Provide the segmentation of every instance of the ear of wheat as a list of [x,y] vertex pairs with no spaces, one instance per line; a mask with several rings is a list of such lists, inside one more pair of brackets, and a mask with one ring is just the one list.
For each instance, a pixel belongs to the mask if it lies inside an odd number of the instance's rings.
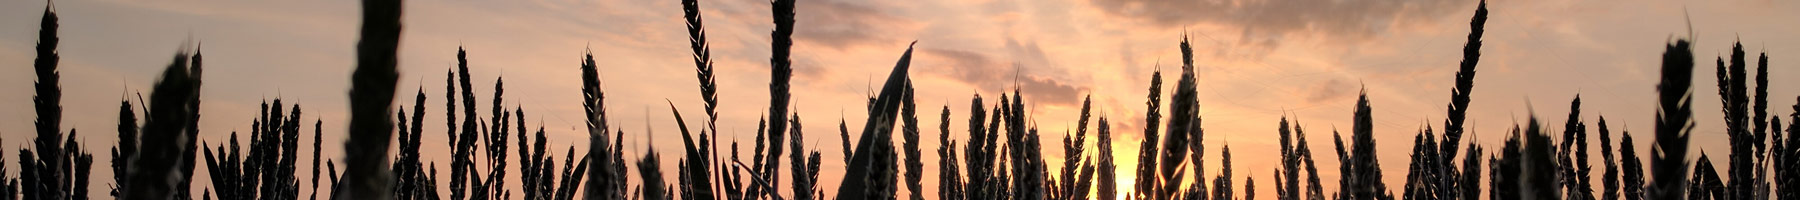
[[352,75],[352,89],[350,93],[351,118],[349,124],[350,138],[345,145],[349,178],[347,196],[379,200],[389,200],[392,190],[387,149],[392,142],[393,126],[390,119],[397,78],[397,50],[400,39],[402,0],[364,0],[362,6],[363,14],[360,38],[357,47],[357,66]]
[[1602,177],[1602,190],[1600,194],[1602,200],[1619,200],[1622,194],[1619,194],[1620,184],[1620,173],[1618,161],[1615,155],[1612,139],[1612,134],[1605,119],[1602,115],[1597,121],[1600,145],[1605,168]]
[[1115,170],[1118,167],[1114,164],[1113,147],[1110,124],[1107,117],[1102,116],[1099,120],[1096,129],[1098,135],[1098,139],[1096,145],[1098,149],[1096,170],[1098,174],[1095,197],[1099,199],[1115,199],[1119,198],[1117,182],[1117,176]]
[[1149,93],[1146,104],[1148,105],[1145,124],[1145,129],[1143,133],[1144,138],[1140,145],[1140,152],[1136,173],[1135,190],[1134,199],[1149,199],[1158,197],[1160,193],[1156,190],[1162,188],[1156,184],[1159,182],[1157,170],[1159,155],[1157,149],[1159,137],[1157,133],[1161,122],[1160,108],[1161,88],[1161,71],[1159,66],[1157,70],[1153,72],[1150,82]]
[[1559,160],[1558,166],[1561,170],[1558,175],[1562,178],[1558,183],[1564,186],[1562,190],[1566,191],[1565,199],[1593,199],[1591,184],[1586,180],[1590,180],[1586,146],[1586,124],[1581,120],[1580,113],[1581,98],[1578,94],[1571,103],[1570,112],[1564,126],[1562,143],[1557,153]]
[[938,199],[943,200],[962,200],[966,198],[965,194],[971,192],[966,190],[966,183],[963,178],[962,167],[959,166],[959,160],[956,153],[957,146],[951,137],[951,111],[949,106],[944,106],[941,111],[940,122],[939,148],[937,149],[939,165],[938,192]]
[[[1455,88],[1452,89],[1451,102],[1449,106],[1445,123],[1443,136],[1435,166],[1438,191],[1437,199],[1454,199],[1460,197],[1474,196],[1458,194],[1464,191],[1478,191],[1479,185],[1462,185],[1460,180],[1463,172],[1459,172],[1454,163],[1459,146],[1463,142],[1461,137],[1466,131],[1464,125],[1468,110],[1468,104],[1471,100],[1470,93],[1473,88],[1473,81],[1477,72],[1476,68],[1480,59],[1480,50],[1482,46],[1482,38],[1488,13],[1485,0],[1478,2],[1476,10],[1470,21],[1470,30],[1463,51],[1463,57],[1456,75]],[[1478,159],[1473,157],[1464,157],[1464,159]],[[1459,188],[1460,187],[1474,187],[1472,188]],[[1471,177],[1479,178],[1479,175]]]
[[[779,185],[779,175],[781,163],[775,156],[782,155],[784,150],[784,138],[789,130],[788,123],[780,123],[789,118],[790,84],[793,69],[790,54],[792,53],[796,0],[775,0],[771,1],[774,29],[771,33],[771,81],[769,85],[770,101],[768,117],[777,122],[769,124],[768,135],[769,150],[767,155],[771,155],[768,163],[758,163],[762,166],[756,174],[762,177],[767,177],[765,185]],[[760,197],[762,195],[777,197],[776,192],[767,190],[767,194],[763,194],[759,187],[751,187],[748,195]],[[718,131],[714,130],[715,136]]]
[[905,155],[904,168],[905,185],[909,193],[909,199],[914,200],[924,200],[921,182],[923,165],[920,155],[920,149],[918,145],[919,129],[919,123],[917,118],[916,105],[914,101],[914,89],[910,80],[905,83],[904,92],[901,97],[900,119],[903,123],[901,130],[902,138],[902,147]]
[[[179,52],[164,73],[152,92],[143,129],[139,148],[129,167],[136,170],[126,175],[129,183],[121,184],[124,198],[130,199],[149,198],[167,198],[177,195],[177,191],[186,191],[186,187],[180,185],[188,176],[180,175],[183,161],[193,161],[192,154],[181,154],[186,147],[194,145],[192,136],[198,116],[199,74],[190,67],[192,57]],[[45,193],[39,190],[66,188],[59,180],[35,180],[52,177],[54,171],[40,171],[36,174],[22,175],[23,182],[34,183],[49,181],[45,184],[27,184],[24,190],[26,199],[43,198],[53,199],[69,195]],[[53,139],[48,144],[40,143],[38,159],[47,159],[60,157],[62,153],[49,153],[42,148],[49,146],[61,146]],[[21,166],[26,170],[51,170],[62,168],[54,164],[36,164],[32,166]],[[26,162],[32,159],[23,153],[20,162]],[[39,142],[44,142],[45,138],[40,137]],[[180,179],[171,179],[167,177],[180,177]]]
[[1644,168],[1636,152],[1631,134],[1627,131],[1621,133],[1620,150],[1622,178],[1622,195],[1624,200],[1640,200],[1647,197],[1645,190],[1647,186],[1645,180]]
[[1675,43],[1668,45],[1662,59],[1661,82],[1658,86],[1659,93],[1654,147],[1652,151],[1652,181],[1645,196],[1651,199],[1672,199],[1684,197],[1687,181],[1683,174],[1689,168],[1686,159],[1690,133],[1693,125],[1691,104],[1692,100],[1692,75],[1694,60],[1689,42],[1685,40],[1677,40]]
[[[1191,46],[1185,36],[1180,45],[1183,58],[1182,72],[1171,100],[1170,117],[1167,132],[1164,136],[1161,156],[1159,160],[1163,184],[1159,184],[1157,198],[1170,198],[1177,194],[1181,179],[1174,175],[1183,170],[1178,166],[1190,162],[1201,170],[1202,160],[1182,161],[1187,159],[1188,150],[1193,149],[1194,145],[1189,142],[1198,110],[1197,94]],[[1195,184],[1194,189],[1205,190],[1203,184]],[[1203,179],[1199,173],[1204,171],[1194,171],[1196,179]],[[1203,190],[1194,192],[1204,194]]]
[[1376,144],[1373,137],[1372,110],[1365,90],[1359,97],[1356,105],[1350,150],[1348,154],[1344,155],[1344,145],[1339,147],[1340,157],[1347,157],[1344,167],[1346,171],[1342,179],[1349,181],[1343,187],[1341,197],[1349,199],[1393,199],[1380,179],[1383,174],[1375,157],[1376,153],[1375,148]]

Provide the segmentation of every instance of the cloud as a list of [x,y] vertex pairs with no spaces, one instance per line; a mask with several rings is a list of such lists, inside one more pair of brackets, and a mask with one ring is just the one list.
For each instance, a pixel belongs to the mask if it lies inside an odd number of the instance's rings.
[[1306,102],[1309,104],[1313,104],[1341,99],[1348,96],[1352,89],[1348,83],[1340,79],[1328,79],[1328,80],[1314,84],[1306,89]]
[[901,42],[891,37],[896,30],[912,23],[907,20],[887,13],[871,6],[831,0],[820,0],[818,1],[799,1],[795,8],[800,11],[796,14],[796,28],[794,37],[796,41],[814,44],[842,50],[849,47],[872,44],[890,44]]
[[1023,69],[993,61],[986,55],[976,52],[957,50],[929,48],[920,49],[921,60],[921,66],[926,66],[931,69],[925,72],[944,76],[964,83],[985,91],[1009,91],[1014,88],[1020,89],[1022,95],[1026,95],[1028,101],[1050,105],[1071,105],[1075,104],[1083,88],[1058,80],[1042,76],[1018,74]]
[[789,58],[793,63],[792,68],[796,76],[808,79],[820,79],[825,77],[830,71],[828,67],[823,67],[827,65],[810,56],[794,56]]
[[[797,45],[811,45],[839,50],[866,45],[889,45],[905,42],[896,36],[908,35],[921,24],[915,20],[893,14],[892,6],[877,4],[873,2],[837,0],[810,0],[796,2],[795,24],[793,38]],[[768,0],[731,0],[707,4],[703,2],[702,6],[709,15],[723,15],[723,18],[707,18],[708,27],[721,26],[729,26],[746,28],[752,36],[748,38],[760,38],[765,40],[758,42],[750,42],[746,44],[766,44],[773,28],[771,6]]]
[[1028,97],[1026,100],[1034,101],[1051,105],[1074,105],[1078,99],[1081,99],[1079,95],[1082,89],[1070,84],[1051,79],[1034,76],[1027,76],[1025,77],[1020,77],[1017,83],[1022,90],[1022,94]]
[[928,66],[941,69],[932,70],[927,73],[936,73],[946,75],[952,78],[972,83],[984,79],[990,78],[994,75],[1004,73],[1001,69],[994,67],[992,62],[985,56],[978,53],[966,51],[945,49],[925,48],[920,50],[922,57],[931,59],[919,59],[926,62],[943,62]]
[[1260,43],[1294,33],[1310,33],[1341,40],[1361,41],[1392,27],[1410,22],[1434,19],[1472,7],[1473,0],[1392,0],[1370,1],[1320,0],[1141,0],[1091,0],[1092,4],[1102,11],[1111,15],[1142,20],[1164,27],[1184,26],[1199,23],[1210,23],[1241,27],[1244,35],[1240,42]]

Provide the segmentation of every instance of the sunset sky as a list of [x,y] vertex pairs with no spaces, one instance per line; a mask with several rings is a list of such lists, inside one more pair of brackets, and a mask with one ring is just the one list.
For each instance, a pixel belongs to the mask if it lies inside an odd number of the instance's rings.
[[[800,0],[794,39],[793,111],[803,119],[808,148],[823,152],[822,189],[835,192],[844,166],[835,124],[847,119],[854,133],[865,119],[865,97],[874,92],[909,42],[918,41],[912,65],[925,152],[925,192],[935,199],[939,109],[950,106],[953,127],[966,127],[970,98],[979,93],[991,106],[1002,92],[1020,88],[1045,142],[1044,154],[1052,171],[1061,165],[1060,133],[1074,128],[1083,95],[1093,95],[1095,115],[1111,118],[1121,191],[1128,191],[1143,129],[1148,80],[1159,67],[1165,72],[1165,90],[1172,89],[1181,67],[1178,45],[1184,35],[1194,43],[1209,177],[1218,172],[1218,147],[1232,147],[1234,179],[1241,186],[1245,175],[1257,179],[1261,196],[1273,196],[1278,120],[1285,115],[1305,126],[1328,193],[1336,190],[1338,164],[1331,152],[1331,131],[1348,131],[1358,90],[1366,90],[1372,101],[1377,149],[1389,188],[1400,193],[1413,136],[1427,126],[1440,130],[1475,0]],[[1697,38],[1694,99],[1697,122],[1694,156],[1728,152],[1711,60],[1728,52],[1731,41],[1742,40],[1747,51],[1771,53],[1771,115],[1791,115],[1799,83],[1800,25],[1800,2],[1768,0],[1671,1],[1667,0],[1493,0],[1474,91],[1468,138],[1494,150],[1512,125],[1537,114],[1546,123],[1559,124],[1567,118],[1570,99],[1580,94],[1589,126],[1604,114],[1613,128],[1638,135],[1639,152],[1648,153],[1660,53],[1674,38]],[[107,150],[115,144],[118,102],[131,93],[146,92],[177,51],[199,43],[206,60],[200,139],[216,146],[233,131],[247,132],[260,102],[277,98],[302,104],[304,121],[324,120],[326,158],[340,158],[347,117],[347,93],[360,11],[355,1],[103,0],[62,0],[54,2],[61,21],[64,129],[78,129],[81,142],[97,157],[91,189],[111,186]],[[598,61],[613,125],[624,129],[628,161],[651,149],[661,153],[671,181],[680,138],[664,101],[678,105],[691,122],[704,118],[678,0],[446,0],[407,2],[399,56],[401,107],[421,88],[431,97],[425,124],[443,124],[444,73],[455,66],[457,46],[466,47],[482,110],[486,110],[495,78],[505,77],[506,106],[524,106],[529,124],[542,124],[550,133],[552,149],[587,146],[580,100],[579,55],[590,48]],[[702,0],[703,10],[717,68],[721,133],[749,146],[760,115],[768,111],[770,5],[764,0]],[[44,0],[0,1],[0,67],[0,150],[18,150],[33,138],[32,61]],[[424,160],[443,162],[448,158],[442,126],[425,126]],[[17,169],[16,154],[5,152],[8,169]],[[958,142],[968,136],[959,128],[951,134]],[[92,189],[92,197],[106,197],[106,189]],[[205,173],[195,173],[196,182],[209,183]],[[300,169],[302,182],[313,176]]]

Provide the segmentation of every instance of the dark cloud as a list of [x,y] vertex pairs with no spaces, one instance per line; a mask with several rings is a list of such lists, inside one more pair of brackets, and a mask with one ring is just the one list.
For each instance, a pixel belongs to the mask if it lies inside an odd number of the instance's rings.
[[1020,66],[1006,64],[994,61],[982,53],[958,50],[926,48],[920,50],[919,66],[925,66],[923,73],[937,74],[972,85],[983,91],[1002,91],[1009,92],[1014,88],[1020,89],[1028,102],[1051,105],[1074,105],[1080,94],[1084,89],[1068,83],[1043,76],[1019,74]]
[[1074,105],[1081,96],[1079,96],[1082,90],[1076,86],[1052,79],[1033,76],[1019,77],[1017,83],[1021,89],[1021,94],[1027,96],[1025,100],[1029,101],[1054,105]]
[[809,79],[820,79],[824,78],[825,74],[829,73],[829,68],[827,67],[812,56],[794,56],[789,59],[793,61],[793,71],[796,75],[798,77]]
[[1049,59],[1047,55],[1035,41],[1026,41],[1022,42],[1015,38],[1006,38],[1005,47],[1018,64],[1029,66],[1050,66],[1055,65]]
[[819,0],[815,1],[800,1],[797,6],[795,38],[798,42],[804,42],[839,49],[868,44],[893,44],[901,41],[882,35],[891,35],[892,25],[899,24],[905,19],[894,16],[870,6],[832,0]]
[[1028,40],[1022,42],[1016,38],[1007,38],[1006,48],[1020,66],[1016,68],[1021,75],[1013,77],[1014,84],[1028,92],[1026,101],[1029,100],[1058,105],[1071,105],[1077,102],[1081,89],[1057,80],[1037,75],[1042,73],[1034,73],[1027,70],[1034,69],[1056,69],[1055,63],[1050,60],[1048,55],[1041,48],[1036,41]]
[[1005,74],[1008,70],[998,67],[996,63],[991,62],[987,57],[978,53],[966,51],[929,48],[920,50],[922,56],[921,62],[939,62],[927,66],[934,69],[929,72],[945,75],[966,82],[973,83],[985,79],[989,79],[996,75]]
[[[874,44],[890,45],[905,42],[901,39],[893,38],[897,29],[912,22],[908,19],[896,16],[879,8],[883,5],[871,5],[867,2],[847,2],[843,0],[808,0],[796,2],[795,27],[793,38],[798,44],[815,45],[840,50],[851,47]],[[761,38],[767,39],[774,27],[770,23],[772,13],[769,0],[731,0],[702,6],[712,8],[706,11],[715,11],[734,20],[753,21],[761,23],[753,28],[760,31]],[[722,23],[709,19],[708,23]]]
[[1307,88],[1306,99],[1307,103],[1315,103],[1326,102],[1343,98],[1348,96],[1353,89],[1348,83],[1340,79],[1329,79],[1325,81],[1315,84]]
[[1397,25],[1413,21],[1437,19],[1458,11],[1472,9],[1473,0],[1371,0],[1367,1],[1351,0],[1091,0],[1093,5],[1112,15],[1145,20],[1164,27],[1173,27],[1201,23],[1214,23],[1242,27],[1245,37],[1239,41],[1251,43],[1265,43],[1274,38],[1289,34],[1302,32],[1318,34],[1336,39],[1361,40]]

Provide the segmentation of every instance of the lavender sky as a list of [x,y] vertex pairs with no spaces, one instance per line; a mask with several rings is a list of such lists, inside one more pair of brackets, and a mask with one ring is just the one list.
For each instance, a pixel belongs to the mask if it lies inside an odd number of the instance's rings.
[[[1328,192],[1335,191],[1337,161],[1328,152],[1333,129],[1348,129],[1357,92],[1365,88],[1373,103],[1377,146],[1390,189],[1403,182],[1412,136],[1428,125],[1439,130],[1475,0],[1238,0],[1234,1],[1164,0],[799,0],[794,52],[794,111],[803,118],[808,147],[823,152],[822,189],[834,192],[843,167],[836,121],[863,122],[865,100],[910,41],[918,41],[913,67],[924,142],[927,186],[935,184],[938,112],[945,105],[952,109],[952,127],[966,127],[969,98],[978,93],[992,102],[1004,91],[1020,87],[1048,147],[1059,147],[1061,131],[1073,129],[1082,95],[1093,95],[1096,116],[1111,117],[1122,186],[1129,185],[1142,131],[1148,78],[1160,65],[1170,90],[1180,69],[1178,43],[1185,34],[1194,44],[1209,171],[1218,169],[1218,147],[1233,147],[1235,183],[1250,175],[1267,185],[1276,165],[1276,123],[1284,114],[1303,124],[1313,144]],[[131,93],[146,92],[176,50],[200,44],[207,61],[201,120],[203,142],[219,145],[233,131],[247,131],[260,102],[277,98],[303,105],[303,121],[324,120],[327,159],[340,157],[358,14],[356,1],[66,0],[54,2],[61,22],[65,128],[81,130],[79,138],[96,157],[92,189],[111,185],[107,151],[114,143],[117,103]],[[432,98],[426,124],[441,124],[444,72],[454,66],[457,46],[466,47],[483,111],[495,78],[505,77],[508,107],[524,106],[529,124],[542,124],[550,133],[552,149],[586,146],[579,92],[578,57],[589,48],[598,61],[614,126],[624,128],[628,160],[651,148],[664,154],[664,166],[673,167],[680,142],[665,100],[683,108],[691,122],[701,109],[680,8],[676,0],[452,0],[408,2],[400,51],[400,98],[423,89]],[[1618,1],[1493,0],[1470,112],[1471,140],[1487,146],[1499,144],[1511,126],[1535,114],[1552,125],[1566,119],[1569,100],[1579,93],[1586,103],[1581,116],[1591,124],[1604,114],[1614,129],[1641,135],[1651,133],[1658,60],[1664,44],[1678,37],[1697,38],[1696,56],[1711,58],[1727,53],[1731,41],[1742,40],[1748,52],[1771,53],[1771,115],[1791,115],[1800,74],[1791,60],[1800,47],[1800,2],[1767,0],[1674,1],[1665,0]],[[760,0],[701,0],[718,71],[721,134],[747,143],[753,137],[758,116],[766,111],[771,21],[768,3]],[[32,137],[32,52],[44,0],[0,1],[0,67],[0,93],[0,149],[22,149]],[[1697,63],[1695,152],[1727,152],[1710,59]],[[424,134],[424,160],[444,161],[448,155],[443,134]],[[1061,148],[1044,148],[1052,169],[1061,165]],[[967,134],[956,128],[952,138],[962,141]],[[1650,137],[1638,137],[1638,147],[1647,147]],[[444,127],[426,126],[426,132],[442,132]],[[105,190],[95,189],[91,196],[106,197]],[[206,174],[198,173],[196,182],[207,183]],[[1265,186],[1256,193],[1274,194]]]

